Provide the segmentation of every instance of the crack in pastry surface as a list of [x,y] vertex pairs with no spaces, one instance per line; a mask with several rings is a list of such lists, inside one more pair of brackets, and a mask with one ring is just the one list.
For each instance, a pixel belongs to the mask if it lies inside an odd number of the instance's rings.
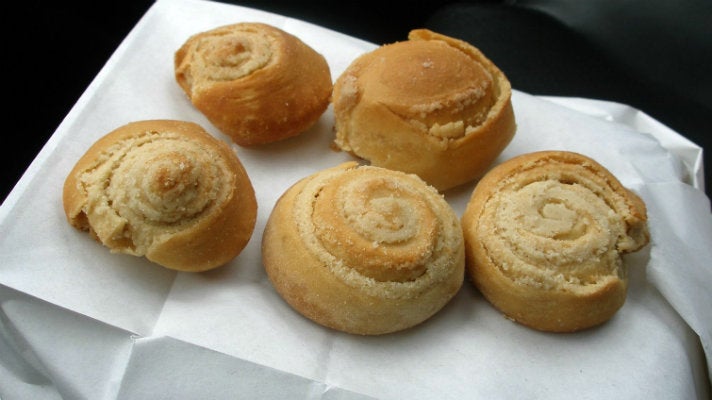
[[423,29],[416,29],[409,33],[408,40],[384,45],[355,59],[336,80],[332,96],[335,120],[335,147],[368,161],[372,165],[416,174],[439,190],[446,190],[479,177],[513,138],[516,128],[511,101],[511,86],[505,75],[475,47],[463,41]]
[[[396,57],[384,58],[379,65],[380,79],[372,80],[383,86],[384,97],[389,100],[383,104],[405,121],[421,129],[426,133],[438,137],[451,139],[465,136],[469,128],[481,125],[495,101],[494,85],[492,75],[479,64],[475,63],[465,54],[449,46],[443,42],[433,41],[423,43],[404,42],[393,46],[407,46],[412,48],[410,52],[401,52]],[[452,56],[447,62],[443,61],[441,52],[452,52]],[[365,85],[363,89],[366,93],[381,90]],[[428,84],[433,81],[438,82],[436,87]],[[369,81],[368,72],[362,80]]]

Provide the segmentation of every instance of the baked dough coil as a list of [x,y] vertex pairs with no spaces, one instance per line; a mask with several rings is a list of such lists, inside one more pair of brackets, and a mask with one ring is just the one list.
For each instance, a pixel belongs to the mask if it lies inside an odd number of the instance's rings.
[[333,100],[336,136],[334,143],[336,147],[368,161],[372,165],[416,174],[439,190],[445,190],[473,180],[480,177],[510,142],[515,134],[516,126],[511,100],[511,84],[501,70],[478,49],[466,42],[424,29],[410,31],[408,40],[382,46],[355,59],[334,83]]
[[481,293],[497,308],[513,320],[539,330],[558,332],[572,332],[600,324],[611,318],[625,301],[628,283],[627,269],[620,255],[641,249],[649,240],[645,205],[637,195],[623,187],[611,173],[592,159],[577,153],[558,151],[528,153],[511,159],[490,170],[477,185],[462,217],[463,230],[466,243],[468,274]]
[[255,225],[257,205],[253,187],[246,172],[234,151],[225,143],[213,137],[196,123],[168,120],[147,120],[129,123],[109,133],[95,142],[79,160],[66,178],[63,193],[64,210],[69,223],[79,229],[89,231],[93,237],[114,252],[146,257],[150,260],[167,268],[185,271],[203,271],[223,265],[238,255],[250,239]]
[[176,51],[174,58],[175,78],[194,106],[206,116],[212,124],[238,144],[244,146],[260,145],[298,135],[313,125],[328,107],[332,89],[332,82],[329,67],[324,57],[295,36],[275,27],[261,23],[238,23],[220,27],[193,35]]
[[417,176],[371,166],[359,166],[355,162],[320,171],[298,182],[285,192],[274,207],[264,231],[262,246],[264,267],[277,292],[297,311],[319,324],[345,332],[366,335],[378,335],[402,330],[423,322],[445,306],[461,287],[464,279],[464,246],[459,219],[444,198]]

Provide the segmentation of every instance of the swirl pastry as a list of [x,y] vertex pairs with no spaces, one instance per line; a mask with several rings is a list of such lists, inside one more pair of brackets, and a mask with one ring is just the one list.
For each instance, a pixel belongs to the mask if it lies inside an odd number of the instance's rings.
[[511,101],[511,86],[505,75],[476,48],[465,42],[423,29],[410,31],[409,40],[382,46],[357,58],[339,77],[334,84],[333,99],[336,137],[334,142],[336,147],[368,161],[372,165],[416,174],[439,190],[445,190],[480,177],[510,142],[517,131]]
[[225,264],[240,253],[251,237],[256,219],[257,204],[252,184],[238,157],[228,144],[213,137],[197,124],[171,120],[148,120],[129,123],[109,133],[94,143],[78,161],[65,180],[63,192],[63,204],[67,220],[73,226],[90,234],[113,252],[141,256],[170,269],[195,272],[211,269]]
[[511,319],[535,329],[554,332],[572,332],[598,325],[610,319],[624,303],[628,286],[627,269],[620,255],[642,249],[649,241],[645,204],[639,197],[625,188],[609,171],[592,159],[577,153],[561,151],[533,152],[513,158],[494,168],[484,176],[475,188],[462,217],[462,224],[466,245],[467,271],[474,284],[493,305]]
[[277,292],[298,312],[321,325],[349,333],[367,335],[378,335],[402,330],[423,322],[445,306],[461,287],[464,280],[464,245],[459,219],[444,198],[417,176],[371,166],[359,166],[354,162],[321,171],[299,181],[285,192],[275,205],[265,228],[262,245],[264,267]]
[[298,38],[278,28],[262,23],[239,23],[220,27],[193,35],[176,51],[174,58],[175,78],[194,106],[208,118],[210,122],[239,145],[248,146],[268,143],[298,135],[313,125],[328,107],[332,89],[330,70],[325,58]]

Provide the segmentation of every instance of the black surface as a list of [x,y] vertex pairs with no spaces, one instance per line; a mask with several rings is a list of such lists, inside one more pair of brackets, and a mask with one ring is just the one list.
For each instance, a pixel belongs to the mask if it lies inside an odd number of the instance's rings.
[[[474,1],[466,2],[436,1],[386,2],[252,1],[224,1],[231,3],[262,9],[304,20],[378,44],[405,40],[409,29],[425,27],[469,41],[484,51],[507,75],[516,89],[533,94],[585,97],[623,102],[640,109],[707,149],[712,128],[712,108],[692,96],[685,96],[685,87],[669,90],[670,85],[640,73],[624,63],[603,45],[559,20],[536,10],[519,6],[513,1]],[[5,14],[11,34],[6,41],[9,51],[5,51],[6,83],[9,87],[6,103],[9,133],[0,157],[2,161],[0,195],[3,201],[40,150],[120,43],[151,5],[151,1],[84,3],[31,1],[17,4],[15,12]],[[688,74],[697,74],[708,61],[698,46],[710,44],[711,37],[691,41],[690,58],[680,58],[679,83],[695,82]],[[634,36],[643,30],[631,24],[629,33]],[[688,13],[697,15],[708,11],[691,9]],[[637,39],[649,46],[657,46],[643,38]],[[660,57],[666,57],[665,48],[660,47]],[[705,172],[709,183],[712,172]],[[708,194],[711,184],[706,183]]]
[[4,107],[10,109],[4,113],[10,129],[0,154],[2,164],[0,180],[0,197],[3,201],[78,99],[125,37],[151,5],[151,1],[103,2],[94,4],[75,2],[47,2],[34,0],[15,4],[13,13],[5,13],[3,18],[9,22],[10,32],[4,57],[6,70],[4,84],[8,87]]

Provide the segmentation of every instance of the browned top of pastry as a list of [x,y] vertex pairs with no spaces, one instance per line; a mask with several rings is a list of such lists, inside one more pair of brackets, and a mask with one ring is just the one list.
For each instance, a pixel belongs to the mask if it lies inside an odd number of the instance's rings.
[[409,40],[383,46],[357,60],[349,70],[342,83],[338,107],[348,108],[357,102],[374,99],[402,119],[432,135],[445,138],[458,138],[464,136],[466,128],[480,126],[502,90],[496,83],[491,68],[495,68],[490,62],[473,62],[472,55],[452,45],[453,40],[438,40],[437,36],[421,30],[412,31]]
[[174,62],[176,80],[197,109],[203,113],[217,128],[232,138],[235,143],[247,146],[272,142],[300,134],[315,123],[328,106],[332,88],[330,70],[325,58],[297,37],[278,28],[262,23],[238,23],[219,27],[193,35],[176,51]]
[[564,151],[544,151],[525,154],[508,160],[491,170],[478,182],[462,218],[468,257],[468,271],[475,284],[492,303],[510,317],[528,326],[547,331],[574,331],[599,324],[609,319],[623,304],[627,287],[627,269],[621,258],[622,254],[639,250],[649,242],[645,204],[639,197],[625,187],[604,167],[592,159],[581,154]]
[[78,161],[66,179],[63,192],[63,203],[68,222],[79,229],[88,231],[99,241],[114,252],[142,256],[166,267],[179,270],[200,271],[220,266],[238,255],[251,236],[255,224],[257,204],[251,183],[235,152],[225,143],[213,137],[197,124],[171,120],[148,120],[130,123],[118,128],[96,141]]
[[346,332],[361,334],[381,334],[406,329],[422,322],[442,308],[457,292],[463,283],[464,271],[464,252],[462,231],[456,214],[436,190],[414,175],[372,166],[360,166],[356,163],[345,163],[339,166],[320,171],[301,180],[287,190],[276,204],[265,227],[262,245],[263,263],[273,285],[286,301],[305,316],[323,325]]
[[466,42],[424,29],[410,31],[409,40],[381,46],[353,61],[335,83],[333,97],[336,134],[335,143],[338,148],[370,161],[374,165],[416,174],[441,191],[479,177],[512,139],[516,129],[511,102],[511,86],[505,75],[477,48]]

